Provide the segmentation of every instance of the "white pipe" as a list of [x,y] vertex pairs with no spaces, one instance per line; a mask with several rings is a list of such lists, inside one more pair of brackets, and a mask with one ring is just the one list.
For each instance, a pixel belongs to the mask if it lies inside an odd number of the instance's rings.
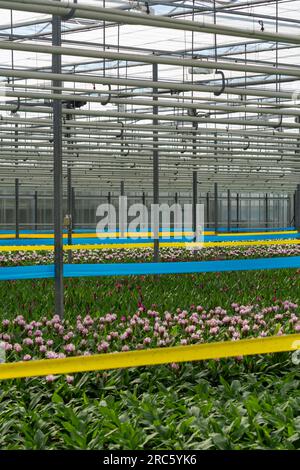
[[[164,100],[156,100],[157,105],[160,107],[184,109],[196,109],[214,111],[223,111],[227,113],[250,113],[269,114],[287,116],[300,116],[300,109],[270,109],[270,105],[258,107],[253,106],[250,104],[247,106],[230,106],[206,103],[197,103],[187,102],[183,103]],[[54,100],[61,99],[67,101],[73,101],[99,103],[100,104],[104,98],[99,97],[78,95],[76,94],[71,95],[51,93],[40,93],[12,91],[6,91],[6,97],[13,97],[39,99],[50,100]],[[111,98],[110,102],[116,104],[123,104],[153,107],[153,100],[141,99],[137,99]],[[9,101],[5,103],[9,106]],[[32,109],[34,113],[34,107]]]
[[295,67],[258,66],[258,65],[241,64],[216,61],[209,61],[198,59],[185,59],[143,54],[120,53],[109,51],[99,51],[88,49],[89,50],[77,48],[48,46],[37,44],[27,44],[15,42],[0,41],[0,49],[23,51],[37,53],[54,54],[102,59],[120,60],[154,64],[172,65],[176,66],[206,68],[213,70],[217,69],[233,71],[237,71],[275,75],[287,75],[300,77],[300,71]]
[[[266,121],[248,119],[248,120],[243,119],[217,118],[214,119],[202,117],[198,117],[171,115],[164,115],[160,114],[158,119],[161,121],[190,122],[208,123],[230,125],[237,125],[241,126],[243,125],[265,127],[269,127],[273,128],[278,127],[279,124]],[[150,120],[153,118],[153,114],[141,113],[133,113],[125,112],[125,113],[110,111],[87,111],[67,109],[63,109],[63,114],[83,116],[106,117],[122,119],[139,120]],[[19,111],[19,112],[42,113],[50,114],[52,109],[40,107],[33,107],[21,105]],[[290,128],[295,128],[300,129],[300,123],[283,122],[281,127]],[[15,109],[15,106],[0,105],[0,110],[11,111]]]
[[115,9],[104,8],[79,3],[75,4],[69,1],[61,1],[58,6],[57,2],[49,0],[9,0],[11,1],[0,0],[0,8],[48,14],[61,16],[65,16],[69,13],[70,9],[74,8],[74,17],[78,18],[93,19],[101,21],[110,21],[123,24],[131,24],[179,30],[209,33],[258,39],[285,43],[300,44],[300,37],[296,35],[282,34],[249,30],[227,26],[215,25],[199,21],[181,20],[168,18],[161,16],[141,15],[136,13],[122,11]]

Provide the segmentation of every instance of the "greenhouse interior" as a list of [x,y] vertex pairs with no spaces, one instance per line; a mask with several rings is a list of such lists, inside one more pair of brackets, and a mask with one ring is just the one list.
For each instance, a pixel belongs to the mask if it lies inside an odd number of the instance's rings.
[[95,451],[105,465],[182,464],[199,465],[205,451],[300,450],[300,4],[297,0],[0,0],[0,463],[3,451]]

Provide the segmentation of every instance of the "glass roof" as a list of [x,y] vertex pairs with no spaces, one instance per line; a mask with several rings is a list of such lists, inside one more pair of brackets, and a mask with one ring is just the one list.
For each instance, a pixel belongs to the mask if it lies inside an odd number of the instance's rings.
[[[162,190],[186,191],[191,188],[193,171],[198,171],[198,180],[203,190],[210,190],[217,181],[222,189],[292,191],[299,182],[299,100],[300,92],[299,47],[300,1],[260,0],[246,1],[113,1],[79,0],[76,5],[70,1],[38,0],[0,1],[0,90],[0,177],[2,185],[11,185],[14,178],[19,177],[24,186],[52,186],[53,171],[53,101],[62,95],[63,119],[62,123],[64,171],[71,165],[75,184],[80,187],[100,187],[109,190],[119,188],[120,180],[125,179],[134,191],[152,188],[153,152],[158,145],[160,166],[160,183]],[[52,14],[58,3],[67,14],[74,7],[73,16],[62,20],[62,89],[53,88],[52,61]],[[154,80],[157,63],[158,81]]]

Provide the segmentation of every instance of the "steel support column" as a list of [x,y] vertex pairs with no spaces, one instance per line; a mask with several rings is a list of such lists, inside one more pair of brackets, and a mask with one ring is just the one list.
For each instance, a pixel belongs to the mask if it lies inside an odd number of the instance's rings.
[[297,189],[295,193],[295,226],[296,230],[300,231],[300,184],[298,184],[297,187]]
[[231,211],[231,191],[232,190],[228,189],[227,194],[227,214],[228,218],[227,223],[227,228],[229,232],[231,229],[232,214]]
[[[269,197],[267,192],[265,195],[265,225],[267,229],[269,225]],[[274,199],[272,200],[274,201]],[[272,203],[274,204],[274,202]]]
[[18,239],[19,239],[20,234],[19,221],[19,180],[17,177],[15,180],[15,238]]
[[218,203],[218,183],[215,183],[214,186],[214,217],[215,231],[216,235],[218,233],[219,225],[219,213],[218,208],[219,210]]
[[197,222],[197,201],[198,197],[197,190],[197,172],[195,171],[193,171],[193,175],[192,192],[192,229],[194,233],[195,238],[196,238]]
[[237,218],[237,228],[239,228],[240,220],[240,197],[238,192],[236,196],[236,200],[237,212],[236,210]]
[[38,229],[38,191],[35,191],[34,196],[34,225],[36,232]]
[[291,224],[291,195],[288,195],[287,198],[287,226],[290,226]]
[[75,207],[76,201],[76,196],[75,189],[76,188],[72,187],[72,219],[72,227],[74,232],[75,227],[76,211],[76,205]]
[[[63,215],[62,211],[63,205],[62,163],[62,103],[60,98],[53,101],[53,149],[54,171],[54,252],[55,274],[55,313],[63,319],[64,311],[64,294],[63,271]],[[52,46],[61,46],[61,35],[62,29],[60,16],[52,16]],[[52,72],[55,74],[61,74],[62,68],[61,54],[52,54]],[[61,80],[53,80],[53,87],[61,88],[62,84]]]
[[206,195],[206,223],[207,229],[209,229],[210,223],[210,198],[209,191]]
[[[157,213],[155,219],[155,224],[158,227],[153,227],[154,233],[154,245],[153,262],[159,262],[159,213],[158,209],[159,205],[159,163],[158,140],[158,131],[154,129],[153,134],[153,202],[155,209]],[[154,117],[153,122],[153,126],[158,126],[159,122],[157,118],[158,114],[158,106],[154,103],[159,99],[155,95],[153,98],[153,113]],[[158,65],[153,63],[152,70],[152,80],[157,83],[158,80]],[[158,88],[153,88],[153,94],[157,95],[158,91]]]
[[[72,212],[73,212],[72,207],[72,171],[70,166],[68,166],[67,173],[67,213],[71,216],[70,221],[68,228],[68,245],[72,245],[72,232],[73,227]],[[68,250],[68,263],[71,264],[72,262],[72,250]]]
[[121,196],[125,196],[125,182],[123,181],[121,181],[120,190],[120,194]]

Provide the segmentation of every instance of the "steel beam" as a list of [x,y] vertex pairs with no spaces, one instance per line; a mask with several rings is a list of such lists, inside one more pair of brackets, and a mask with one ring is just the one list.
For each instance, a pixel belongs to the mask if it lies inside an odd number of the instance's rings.
[[[63,171],[62,160],[62,103],[60,99],[53,100],[53,153],[54,165],[53,163],[54,175],[54,253],[55,275],[55,313],[63,319],[64,313],[64,294],[63,271],[63,214],[62,210],[63,204],[63,192],[62,175]],[[61,39],[62,29],[60,16],[53,16],[52,21],[52,42],[53,46],[61,46]],[[52,57],[52,68],[53,74],[61,74],[61,55],[55,53]],[[61,87],[62,83],[60,79],[56,80],[53,76],[53,86]]]
[[[67,171],[67,212],[70,217],[70,222],[68,226],[68,245],[72,245],[72,227],[73,223],[72,216],[73,211],[72,206],[72,170],[70,166],[68,166]],[[72,262],[72,250],[68,250],[68,263],[71,264]]]
[[38,229],[38,191],[36,190],[34,194],[34,225],[36,232]]
[[215,233],[217,234],[219,230],[219,202],[218,187],[218,183],[215,183],[214,186],[214,221]]
[[17,177],[15,180],[15,238],[18,239],[19,239],[20,234],[19,219],[19,180]]
[[[159,254],[159,213],[158,209],[159,203],[159,168],[158,133],[157,130],[153,130],[153,203],[156,211],[154,233],[154,245],[153,262],[159,262],[160,255]],[[158,126],[159,122],[157,116],[158,118],[158,107],[156,103],[158,100],[154,95],[153,100],[153,126]],[[152,78],[153,82],[158,82],[158,65],[153,63],[152,70]],[[157,95],[158,89],[153,87],[153,94]]]
[[229,232],[231,229],[232,214],[231,211],[231,191],[229,188],[227,191],[227,228]]

